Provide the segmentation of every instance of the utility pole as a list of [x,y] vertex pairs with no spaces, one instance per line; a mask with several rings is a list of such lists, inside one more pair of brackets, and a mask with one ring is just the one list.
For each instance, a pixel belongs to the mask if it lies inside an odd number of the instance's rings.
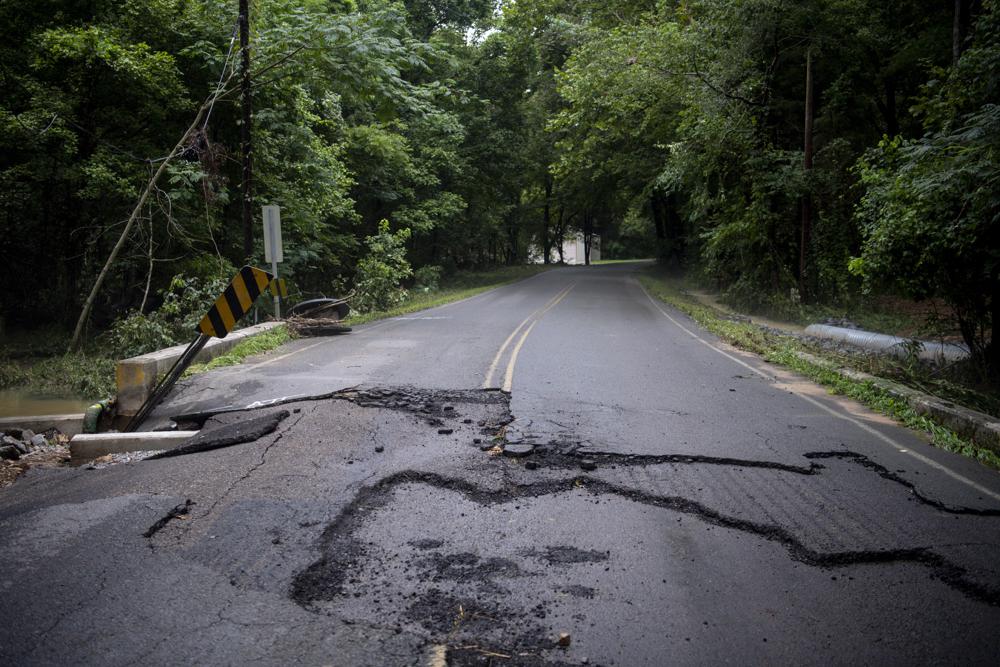
[[246,264],[252,263],[253,247],[253,230],[252,171],[252,149],[251,136],[252,106],[249,39],[249,0],[239,0],[239,32],[241,56],[241,108],[242,112],[241,131],[242,177],[242,218],[244,242],[243,247]]
[[[806,300],[809,286],[808,277],[808,268],[812,231],[813,216],[811,196],[808,190],[803,197],[801,208],[801,227],[799,269],[799,294],[801,299]],[[813,134],[814,112],[812,46],[807,49],[806,70],[805,112],[804,129],[804,153],[803,168],[807,181],[807,189],[809,175],[813,166]]]

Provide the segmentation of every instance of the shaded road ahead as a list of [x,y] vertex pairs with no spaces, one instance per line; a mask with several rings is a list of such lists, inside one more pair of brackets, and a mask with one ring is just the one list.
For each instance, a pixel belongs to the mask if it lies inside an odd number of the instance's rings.
[[539,664],[872,663],[997,662],[1000,650],[1000,475],[971,461],[934,449],[913,433],[754,357],[727,348],[682,315],[648,297],[633,277],[634,265],[558,269],[462,302],[359,328],[347,337],[299,340],[250,364],[197,376],[178,388],[156,418],[227,405],[346,389],[333,397],[212,417],[204,430],[288,411],[274,432],[248,443],[202,453],[100,468],[37,471],[0,494],[0,657],[4,664],[305,664],[348,665]]

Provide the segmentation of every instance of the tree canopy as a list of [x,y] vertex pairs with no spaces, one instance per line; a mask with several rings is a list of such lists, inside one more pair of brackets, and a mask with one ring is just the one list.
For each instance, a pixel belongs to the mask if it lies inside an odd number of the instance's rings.
[[[841,302],[875,289],[917,298],[940,297],[952,305],[973,352],[1000,373],[1000,346],[992,344],[1000,296],[998,165],[1000,27],[995,0],[861,2],[857,0],[630,0],[612,3],[590,0],[257,0],[251,4],[253,199],[282,206],[287,274],[299,295],[335,294],[370,276],[371,239],[392,239],[394,261],[445,271],[526,260],[530,255],[557,262],[566,237],[599,238],[607,257],[655,255],[665,263],[698,275],[750,307],[807,301]],[[240,101],[236,3],[216,0],[9,0],[0,7],[0,225],[0,249],[16,279],[0,298],[0,317],[13,326],[72,323],[146,183],[207,100],[217,97],[131,228],[89,321],[98,331],[128,313],[160,308],[178,277],[206,282],[245,261],[241,220]]]

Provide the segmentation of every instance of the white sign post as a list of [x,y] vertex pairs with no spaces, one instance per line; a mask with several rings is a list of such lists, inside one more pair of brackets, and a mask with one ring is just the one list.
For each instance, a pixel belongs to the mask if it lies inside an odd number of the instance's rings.
[[[283,261],[283,253],[280,216],[280,207],[276,205],[266,205],[262,207],[263,213],[264,244],[265,250],[265,261],[271,262],[272,272],[275,280],[278,280],[278,263]],[[280,300],[277,290],[273,290],[275,313],[276,318],[280,320]]]

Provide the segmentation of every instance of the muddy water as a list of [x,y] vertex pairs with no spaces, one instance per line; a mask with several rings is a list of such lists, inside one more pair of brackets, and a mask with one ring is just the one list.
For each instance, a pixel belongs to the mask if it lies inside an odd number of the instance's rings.
[[0,390],[0,417],[41,415],[52,414],[81,413],[94,401],[73,397],[39,395],[24,389]]

